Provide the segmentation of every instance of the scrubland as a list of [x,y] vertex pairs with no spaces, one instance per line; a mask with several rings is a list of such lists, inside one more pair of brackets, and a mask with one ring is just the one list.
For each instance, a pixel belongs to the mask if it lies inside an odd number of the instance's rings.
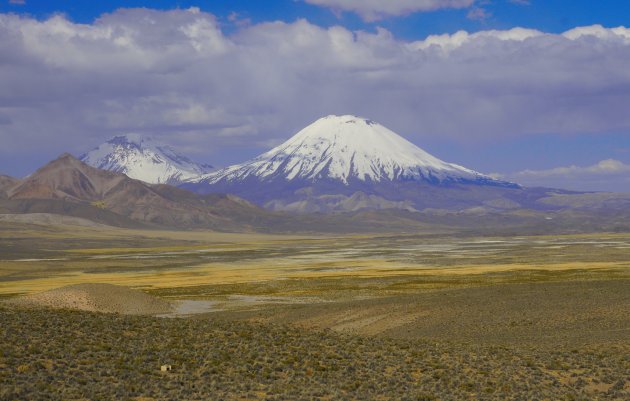
[[[345,334],[280,325],[221,319],[172,319],[148,317],[130,317],[83,312],[26,310],[8,310],[3,308],[0,313],[3,322],[0,367],[0,399],[92,399],[200,399],[279,400],[342,399],[424,400],[443,399],[550,399],[554,400],[627,399],[630,394],[627,379],[630,372],[628,348],[623,345],[593,345],[554,349],[512,345],[494,345],[420,338],[411,340]],[[172,372],[160,372],[160,364],[173,364]]]
[[[0,305],[0,400],[38,399],[235,400],[379,400],[458,400],[462,399],[567,400],[627,400],[630,396],[630,234],[482,237],[473,234],[433,235],[277,236],[119,230],[46,228],[22,225],[0,228],[0,292],[5,300],[65,285],[95,282],[129,286],[166,301],[208,302],[209,308],[185,317],[127,316],[94,312],[17,307],[9,302]],[[160,372],[161,364],[173,364],[172,372]]]

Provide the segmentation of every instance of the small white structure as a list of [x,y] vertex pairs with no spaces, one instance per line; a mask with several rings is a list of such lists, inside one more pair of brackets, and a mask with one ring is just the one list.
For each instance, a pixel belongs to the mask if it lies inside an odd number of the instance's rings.
[[167,365],[161,365],[160,371],[161,370],[163,372],[167,372],[172,370],[172,366],[169,364],[165,364]]

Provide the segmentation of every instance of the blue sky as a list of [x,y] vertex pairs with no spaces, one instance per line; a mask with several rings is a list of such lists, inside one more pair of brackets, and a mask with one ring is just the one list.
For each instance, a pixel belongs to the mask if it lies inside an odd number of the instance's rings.
[[76,22],[91,23],[104,13],[108,13],[120,8],[142,7],[165,10],[176,8],[198,7],[203,10],[226,19],[231,14],[235,12],[255,23],[276,20],[280,20],[289,22],[298,18],[306,18],[319,25],[328,26],[340,24],[353,29],[369,29],[375,25],[383,26],[400,37],[417,40],[430,34],[452,32],[462,29],[473,31],[486,28],[493,29],[505,29],[517,26],[539,29],[548,32],[562,32],[577,26],[600,24],[607,26],[627,25],[630,12],[630,2],[623,0],[541,0],[521,1],[497,0],[478,3],[492,15],[482,22],[466,18],[469,8],[440,10],[426,13],[419,12],[369,23],[365,23],[357,16],[351,13],[346,13],[340,17],[326,8],[296,0],[264,0],[192,1],[188,0],[172,1],[158,0],[146,1],[113,1],[69,0],[65,1],[37,0],[24,0],[24,4],[4,0],[0,5],[0,11],[28,14],[40,19],[45,19],[57,13],[63,13]]
[[275,145],[322,115],[354,113],[377,120],[442,159],[532,185],[560,186],[571,189],[630,190],[630,118],[626,110],[630,100],[630,14],[630,1],[486,0],[393,0],[389,3],[363,0],[191,1],[86,1],[0,0],[0,87],[0,141],[0,172],[21,177],[65,150],[78,154],[116,134],[135,132],[155,136],[197,159],[220,166],[243,161]]
[[626,0],[541,0],[519,1],[501,0],[477,1],[478,5],[489,13],[488,17],[482,20],[467,18],[470,8],[437,10],[432,12],[419,12],[368,22],[350,11],[339,15],[326,8],[297,0],[241,0],[207,1],[182,0],[178,1],[157,0],[115,1],[69,0],[64,1],[38,0],[13,0],[3,0],[0,4],[0,12],[11,12],[30,15],[39,19],[45,19],[62,12],[75,22],[90,23],[105,13],[109,13],[119,8],[143,7],[163,10],[196,7],[213,14],[226,21],[231,14],[236,13],[242,18],[249,18],[254,23],[278,20],[289,22],[299,18],[305,18],[314,23],[323,26],[342,25],[352,30],[361,29],[371,30],[376,26],[385,27],[398,37],[409,40],[420,39],[432,34],[452,33],[462,29],[472,32],[485,29],[508,29],[516,26],[537,29],[547,32],[560,33],[577,26],[599,24],[610,27],[627,25],[630,18],[630,2]]

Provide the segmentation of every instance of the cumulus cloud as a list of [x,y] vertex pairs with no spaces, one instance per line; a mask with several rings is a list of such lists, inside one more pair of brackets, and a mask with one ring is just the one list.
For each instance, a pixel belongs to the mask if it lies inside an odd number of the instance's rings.
[[418,12],[434,11],[439,9],[452,8],[465,8],[471,6],[476,0],[375,0],[303,0],[309,3],[330,8],[336,11],[346,11],[353,12],[359,15],[366,21],[373,21],[381,19],[388,16],[398,16]]
[[354,32],[339,26],[323,28],[303,20],[248,25],[227,36],[214,16],[194,8],[186,10],[123,9],[103,16],[90,24],[77,24],[57,15],[42,21],[12,14],[0,15],[0,149],[0,171],[6,173],[26,155],[37,154],[41,162],[65,151],[80,153],[113,135],[128,132],[148,133],[216,165],[240,161],[285,138],[322,115],[352,113],[375,119],[420,145],[429,137],[453,141],[485,141],[490,146],[496,139],[548,133],[603,133],[630,129],[630,70],[630,31],[626,28],[580,27],[559,35],[518,28],[504,31],[460,32],[411,42],[399,40],[384,28],[371,32]]
[[459,31],[453,34],[432,35],[428,36],[425,40],[412,42],[407,45],[412,49],[419,50],[426,50],[433,47],[442,51],[447,52],[460,48],[473,42],[481,42],[489,40],[496,40],[510,42],[522,42],[528,39],[545,35],[537,30],[521,28],[512,28],[514,29],[500,31],[496,30],[491,30],[481,31],[471,34],[465,31]]
[[610,40],[621,39],[626,41],[630,41],[630,29],[624,27],[620,27],[608,29],[599,24],[595,25],[575,28],[565,32],[563,36],[569,39],[574,40],[589,36],[604,40]]
[[607,159],[590,166],[579,166],[573,165],[560,167],[544,170],[526,170],[502,177],[507,178],[525,185],[530,186],[560,187],[569,189],[580,190],[609,191],[630,191],[630,165],[615,159]]

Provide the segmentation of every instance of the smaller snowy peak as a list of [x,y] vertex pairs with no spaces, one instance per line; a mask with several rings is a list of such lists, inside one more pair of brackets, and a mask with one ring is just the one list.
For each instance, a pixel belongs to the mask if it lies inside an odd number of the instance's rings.
[[281,145],[247,162],[229,167],[206,175],[195,181],[211,184],[222,182],[235,182],[253,178],[263,181],[280,178],[288,181],[299,180],[314,182],[325,180],[340,181],[346,185],[353,181],[373,182],[392,181],[426,181],[434,183],[461,182],[499,183],[490,177],[458,165],[442,161],[375,121],[351,115],[331,115],[319,119],[303,129]]
[[177,184],[185,180],[192,179],[212,171],[213,167],[206,164],[199,164],[178,153],[169,146],[162,144],[150,137],[133,133],[114,137],[81,156],[80,160],[94,167],[125,174],[131,178],[154,184],[162,183]]

